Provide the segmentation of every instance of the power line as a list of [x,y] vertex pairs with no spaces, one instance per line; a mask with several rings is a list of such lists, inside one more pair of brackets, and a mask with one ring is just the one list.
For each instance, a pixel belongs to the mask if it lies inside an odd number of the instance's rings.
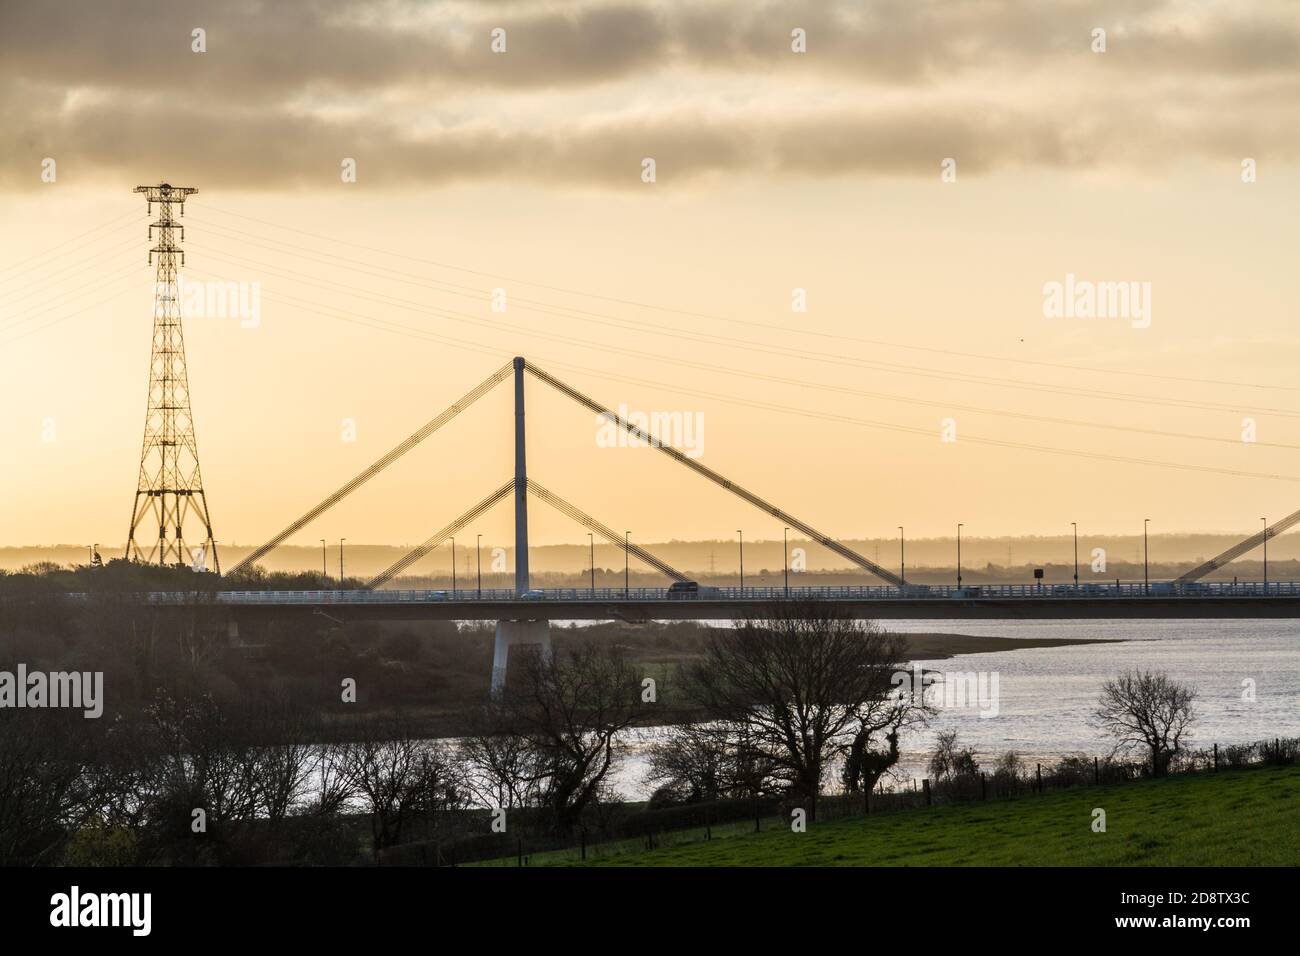
[[[31,261],[69,254],[77,249],[70,248],[59,249],[92,234],[130,219],[138,221],[138,212],[132,212],[108,221],[61,242],[41,252],[34,254],[0,269],[0,275],[20,268]],[[121,226],[109,232],[114,232],[126,227]],[[9,281],[6,279],[0,279],[0,282]]]
[[[746,371],[656,354],[629,347],[597,344],[588,340],[506,324],[439,307],[431,307],[384,293],[374,293],[332,280],[306,275],[282,266],[270,268],[261,264],[253,265],[291,279],[301,277],[315,283],[337,288],[354,297],[489,329],[548,340],[585,349],[627,355],[700,370],[824,390],[833,388],[822,383]],[[1119,393],[1098,393],[1034,383],[991,382],[999,387],[1016,388],[1052,394],[1112,401],[1139,402],[1155,406],[1240,413],[1242,406],[1194,402]],[[963,408],[985,414],[1027,417],[1025,413],[1007,412],[949,403],[839,387],[835,389],[868,397],[917,404],[929,404],[943,408]],[[878,368],[872,362],[816,357],[818,361],[858,368]],[[208,258],[238,266],[242,257],[214,252],[199,246]],[[1254,411],[1289,417],[1300,417],[1300,410],[1255,407]],[[1124,430],[1131,427],[1079,422],[1057,418],[1054,423],[1083,425]],[[791,357],[788,351],[740,346],[783,358]],[[1212,436],[1179,435],[1152,430],[1142,430],[1152,434],[1218,440]],[[964,379],[940,375],[932,376],[960,382]],[[672,336],[690,341],[700,341],[689,336]]]
[[[739,406],[797,416],[917,435],[933,440],[933,430],[763,402],[623,375],[616,375],[542,355],[539,359],[554,367],[585,373],[623,384],[631,383],[694,397],[701,397]],[[1300,481],[1300,476],[1256,472],[1114,455],[967,435],[961,439],[965,442],[1107,461],[1256,479],[1287,481]],[[333,313],[306,306],[305,311],[397,335],[436,343],[498,359],[511,354],[508,350],[492,348],[446,335],[415,329],[385,320],[376,320],[337,310]]]
[[[1005,363],[1084,372],[1223,386],[1290,391],[1300,391],[1300,386],[1201,378],[1033,360],[946,349],[833,333],[798,327],[791,327],[693,311],[530,281],[494,272],[473,269],[436,260],[391,251],[271,222],[231,211],[209,206],[208,210],[349,247],[361,249],[391,258],[399,258],[449,270],[587,298],[694,318],[701,318],[789,334],[806,335],[842,341]],[[270,237],[259,237],[271,242],[280,242]],[[219,227],[238,233],[233,227]]]

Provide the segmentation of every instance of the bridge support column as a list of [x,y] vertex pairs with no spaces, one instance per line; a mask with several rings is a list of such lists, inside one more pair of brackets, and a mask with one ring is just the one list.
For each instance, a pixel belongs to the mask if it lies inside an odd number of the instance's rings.
[[549,658],[551,652],[549,620],[499,620],[496,626],[492,674],[491,681],[491,695],[497,698],[503,691],[505,686],[510,646],[532,644],[541,646],[543,656]]
[[516,597],[521,596],[530,589],[528,532],[526,451],[524,357],[517,357],[513,359],[514,375],[515,421],[515,527]]

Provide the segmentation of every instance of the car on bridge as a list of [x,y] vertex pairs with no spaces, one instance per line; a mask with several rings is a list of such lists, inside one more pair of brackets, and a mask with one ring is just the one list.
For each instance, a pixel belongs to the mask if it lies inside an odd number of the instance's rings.
[[667,591],[667,596],[671,599],[679,599],[685,597],[693,597],[698,595],[700,591],[700,587],[697,581],[681,580],[671,584]]

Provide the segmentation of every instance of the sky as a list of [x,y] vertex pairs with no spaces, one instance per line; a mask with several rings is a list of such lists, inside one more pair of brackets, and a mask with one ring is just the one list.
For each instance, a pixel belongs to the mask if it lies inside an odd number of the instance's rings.
[[[145,408],[153,286],[145,204],[132,187],[164,181],[200,190],[185,205],[186,282],[241,282],[258,316],[189,314],[184,321],[191,394],[205,488],[218,542],[264,541],[518,354],[609,406],[683,423],[675,438],[702,462],[833,536],[942,535],[1062,535],[1072,523],[1102,533],[1242,531],[1300,508],[1299,270],[1294,267],[1300,184],[1300,10],[1294,2],[831,2],[395,3],[5,2],[0,21],[0,545],[125,541]],[[593,414],[528,380],[528,471],[545,486],[617,530],[648,540],[781,537],[781,524],[648,448],[613,447]],[[419,542],[511,477],[513,417],[507,382],[292,541]],[[1131,299],[1106,317],[1050,307],[1053,283],[1071,292],[1122,282]],[[585,542],[585,529],[533,501],[530,531],[538,543]],[[475,525],[488,541],[511,539],[508,503]]]

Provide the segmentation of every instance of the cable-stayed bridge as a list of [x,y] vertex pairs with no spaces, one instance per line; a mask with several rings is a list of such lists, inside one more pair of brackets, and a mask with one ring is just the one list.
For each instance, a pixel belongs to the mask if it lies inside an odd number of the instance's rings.
[[[137,595],[138,600],[161,606],[211,600],[239,618],[307,612],[340,620],[413,618],[496,619],[499,678],[511,643],[549,641],[548,621],[559,619],[736,618],[774,602],[817,599],[864,618],[1300,617],[1300,589],[1291,583],[1203,584],[1201,578],[1262,544],[1267,578],[1268,539],[1300,522],[1299,510],[1168,583],[960,587],[937,587],[914,584],[754,492],[706,466],[533,363],[516,357],[257,549],[232,569],[236,573],[252,566],[415,448],[508,379],[514,380],[514,474],[359,589],[331,591],[243,591],[228,589]],[[527,474],[524,382],[529,377],[627,432],[638,444],[647,445],[856,566],[877,583],[854,587],[706,588]],[[176,267],[185,230],[177,218],[196,189],[162,183],[136,188],[160,214],[150,226],[151,257],[158,256],[149,404],[128,553],[134,559],[169,565],[191,551],[182,532],[186,514],[198,514],[211,564],[221,573],[201,480],[186,376]],[[554,509],[673,582],[668,588],[625,588],[533,589],[529,575],[528,508],[531,499]],[[397,590],[390,585],[450,537],[508,499],[514,504],[516,585],[510,590]],[[1010,447],[1243,477],[1300,479],[1188,462],[1158,461],[976,437],[972,440]],[[691,356],[654,356],[653,360],[862,397],[934,404],[929,400],[707,366]],[[1229,441],[1221,436],[1186,434],[970,406],[982,413],[1210,442]],[[1106,399],[1224,411],[1236,406],[1167,400],[1107,390]],[[864,361],[802,348],[798,354],[819,361],[867,368]],[[996,384],[1058,394],[1078,394],[1052,384],[996,380]],[[672,338],[705,345],[724,337],[675,328]],[[725,339],[731,348],[785,355],[778,347]],[[554,340],[623,354],[627,351],[549,335]],[[592,312],[578,311],[581,320],[625,325]],[[482,320],[440,309],[437,314],[479,325]],[[384,297],[383,302],[409,308],[419,304]],[[1278,414],[1300,417],[1300,410],[1265,409]],[[745,401],[746,405],[779,411],[790,409]],[[84,235],[119,227],[115,220]],[[18,324],[37,320],[38,312],[17,319]],[[340,258],[330,255],[322,264],[337,266]],[[833,420],[879,425],[835,415]],[[1298,447],[1281,442],[1265,442],[1281,449]],[[217,233],[243,234],[220,226]],[[448,339],[456,348],[473,345]]]
[[[1300,617],[1300,584],[1202,584],[1197,578],[1247,549],[1240,545],[1175,582],[1027,586],[1023,585],[944,587],[912,584],[791,513],[701,463],[539,367],[516,356],[407,438],[245,557],[230,573],[237,576],[404,456],[507,379],[514,383],[514,474],[359,589],[328,591],[217,591],[210,600],[241,618],[310,612],[339,621],[370,619],[473,619],[498,621],[494,687],[503,682],[509,647],[522,642],[548,645],[550,620],[735,619],[777,602],[816,600],[863,618],[1033,619],[1159,617]],[[526,381],[530,377],[618,426],[636,439],[868,572],[882,584],[858,587],[706,588],[530,477],[527,470]],[[674,582],[665,588],[533,589],[529,574],[528,507],[530,497],[548,505]],[[509,498],[514,503],[516,578],[512,589],[401,590],[385,587],[470,523]],[[164,605],[192,602],[193,594],[149,594],[148,602]]]

